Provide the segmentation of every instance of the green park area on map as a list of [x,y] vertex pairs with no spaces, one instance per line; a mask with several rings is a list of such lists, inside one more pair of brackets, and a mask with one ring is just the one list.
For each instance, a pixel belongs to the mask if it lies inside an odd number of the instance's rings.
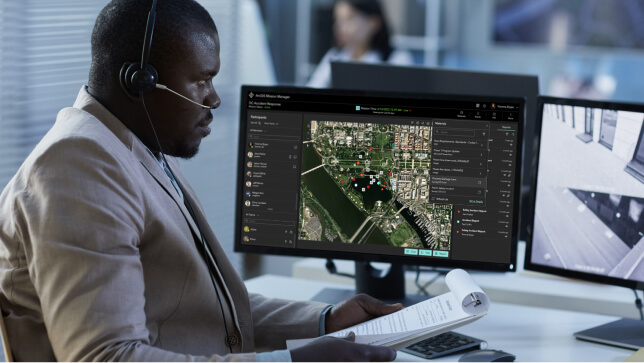
[[310,120],[305,125],[305,140],[303,149],[301,195],[299,217],[299,236],[300,240],[327,241],[360,244],[375,244],[411,248],[421,248],[437,250],[450,250],[452,206],[448,204],[436,204],[428,202],[431,161],[431,126],[363,123]]

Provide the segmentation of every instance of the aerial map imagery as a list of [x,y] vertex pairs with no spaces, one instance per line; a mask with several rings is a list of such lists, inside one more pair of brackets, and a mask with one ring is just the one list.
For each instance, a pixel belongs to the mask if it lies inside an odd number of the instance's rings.
[[428,199],[432,152],[432,128],[429,122],[418,125],[405,125],[333,121],[320,119],[312,119],[305,122],[302,160],[301,195],[299,203],[299,240],[305,240],[429,249],[446,251],[450,250],[451,236],[452,204],[429,204]]

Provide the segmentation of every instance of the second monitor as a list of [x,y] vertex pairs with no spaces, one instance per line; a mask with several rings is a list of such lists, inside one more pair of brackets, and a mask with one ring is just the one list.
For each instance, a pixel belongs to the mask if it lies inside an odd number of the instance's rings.
[[[540,97],[538,130],[540,138],[533,197],[535,201],[534,233],[527,243],[525,265],[527,269],[595,282],[640,289],[644,287],[644,135],[644,105],[547,97]],[[636,349],[644,346],[644,321],[624,319],[598,328],[576,333],[577,338]]]

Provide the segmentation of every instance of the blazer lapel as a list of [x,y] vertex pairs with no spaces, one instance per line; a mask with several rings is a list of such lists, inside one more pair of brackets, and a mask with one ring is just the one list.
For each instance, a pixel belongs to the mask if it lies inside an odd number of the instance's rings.
[[[217,262],[214,267],[215,276],[219,281],[228,303],[237,331],[242,333],[235,300],[232,296],[228,284],[237,284],[240,286],[245,286],[242,281],[236,273],[225,252],[210,228],[204,212],[201,208],[192,189],[188,184],[181,173],[175,173],[175,176],[184,193],[184,198],[186,198],[192,206],[194,210],[195,216],[201,226],[205,226],[203,232],[207,242]],[[168,161],[176,170],[177,166],[175,160],[171,159]],[[241,342],[243,348],[243,339]]]
[[[184,202],[180,198],[169,178],[161,168],[158,163],[150,153],[140,143],[134,142],[132,149],[133,154],[139,159],[141,163],[153,177],[173,199],[181,210],[184,216],[188,222],[196,239],[201,240],[201,233],[195,223]],[[215,278],[218,280],[227,301],[227,304],[231,312],[236,329],[241,332],[233,298],[230,293],[220,270],[220,267],[215,264],[214,269]],[[185,183],[179,173],[173,173],[183,193],[194,209],[196,204],[191,191],[184,187]],[[207,225],[207,221],[203,220],[200,210],[197,208],[194,212],[195,218],[199,218],[200,225]],[[222,253],[216,249],[213,252],[218,263],[222,263],[221,259]],[[168,165],[172,169],[176,169],[176,165]],[[169,164],[173,164],[170,158]],[[227,257],[223,254],[227,261]],[[214,245],[210,244],[211,248]]]
[[151,175],[162,187],[175,202],[180,209],[196,238],[201,242],[201,234],[189,212],[171,182],[169,178],[161,168],[157,161],[153,157],[144,147],[140,142],[134,142],[132,146],[132,151],[135,157],[137,157],[141,163]]

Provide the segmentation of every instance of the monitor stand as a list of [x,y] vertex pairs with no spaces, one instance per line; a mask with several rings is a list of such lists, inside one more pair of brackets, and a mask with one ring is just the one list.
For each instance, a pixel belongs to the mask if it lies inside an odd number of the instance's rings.
[[629,349],[638,350],[644,346],[644,321],[625,318],[596,327],[582,331],[573,334],[577,339],[616,346]]
[[368,262],[361,262],[355,261],[355,272],[356,290],[329,288],[325,288],[310,300],[332,304],[336,304],[353,296],[359,293],[364,293],[387,303],[401,303],[405,306],[410,306],[427,299],[428,296],[412,294],[405,294],[405,285],[404,266],[401,264],[392,264],[388,271],[375,268]]

